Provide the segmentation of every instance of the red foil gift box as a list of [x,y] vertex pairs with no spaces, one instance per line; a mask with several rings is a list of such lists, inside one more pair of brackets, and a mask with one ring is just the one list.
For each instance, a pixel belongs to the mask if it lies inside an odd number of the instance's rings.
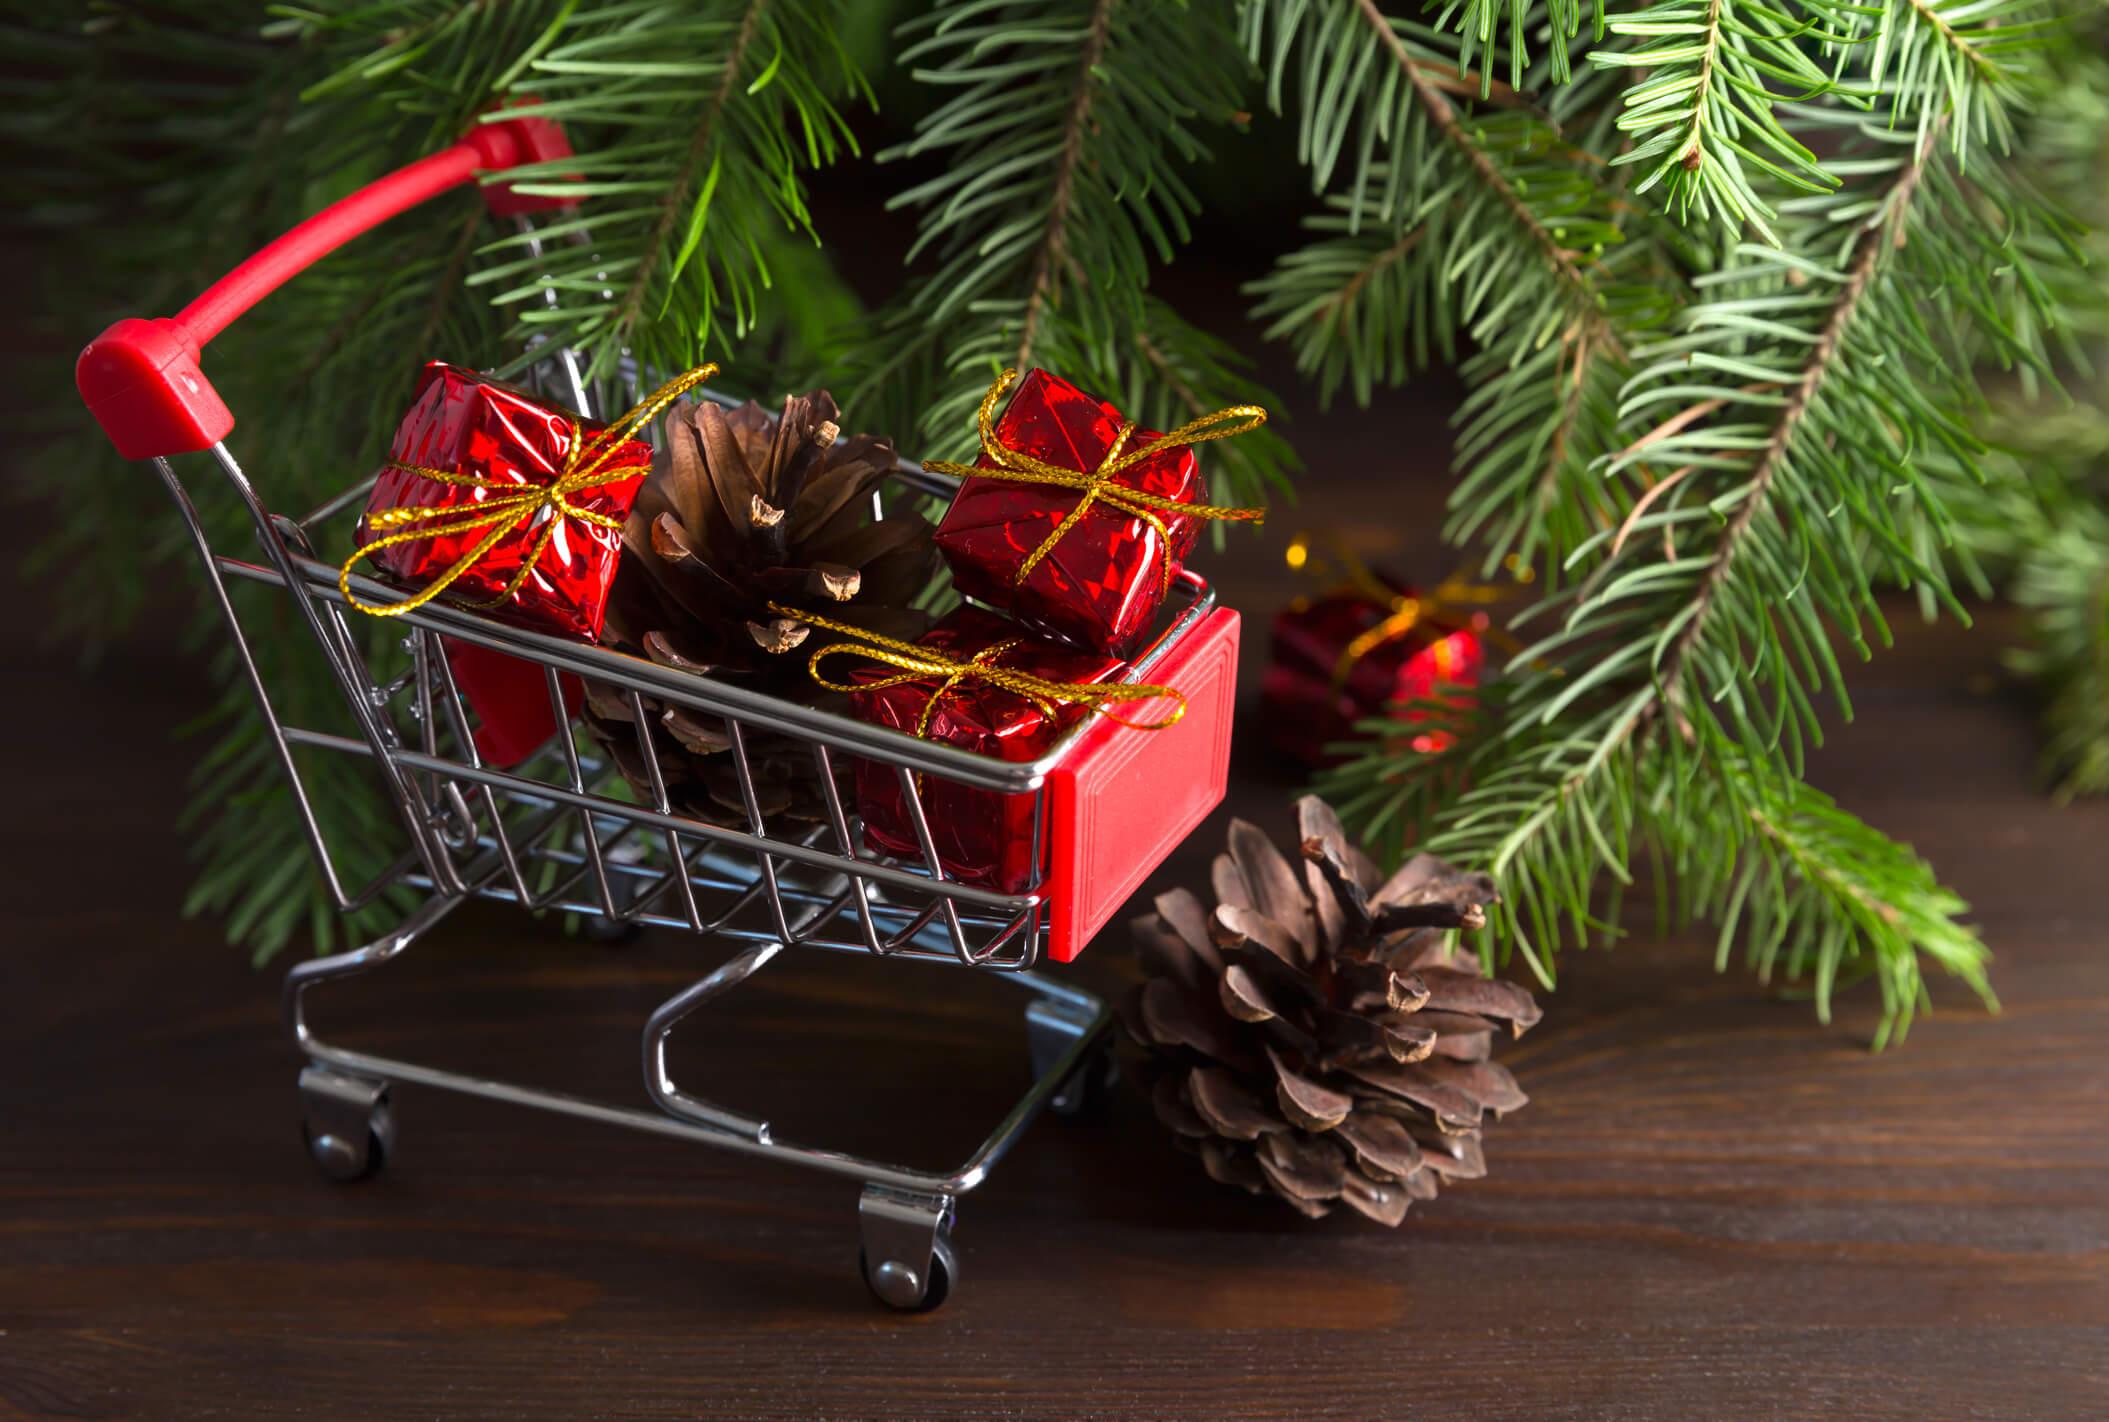
[[[1183,636],[1145,655],[1148,683],[1082,680],[1120,672],[1118,661],[1023,639],[1015,627],[979,609],[965,608],[913,645],[808,617],[850,638],[816,652],[810,668],[816,683],[849,694],[853,710],[880,725],[1020,763],[1043,760],[1080,717],[1099,710],[1057,757],[1045,761],[1039,791],[1008,794],[972,789],[929,775],[914,781],[939,864],[948,877],[1009,893],[1028,892],[1037,874],[1049,952],[1056,962],[1070,962],[1165,858],[1222,800],[1227,784],[1240,628],[1237,612],[1220,606],[1182,624]],[[899,769],[889,763],[858,761],[858,799],[870,848],[920,861],[921,855]],[[867,659],[848,683],[823,675],[820,663],[837,654]],[[1168,707],[1138,715],[1111,707],[1145,703]],[[983,666],[968,675],[978,652]]]
[[[960,679],[947,688],[940,675],[883,686],[861,685],[852,695],[852,710],[860,719],[936,742],[1014,762],[1035,760],[1092,710],[1082,701],[1055,705],[1052,716],[1023,695],[979,679]],[[943,873],[955,882],[1016,894],[1032,888],[1046,862],[1045,835],[1038,863],[1034,857],[1036,797],[968,787],[931,775],[923,778],[918,794]],[[992,657],[998,664],[1051,682],[1093,684],[1117,681],[1128,669],[1121,659],[1032,640],[1010,621],[968,605],[949,615],[914,645],[960,662],[1006,643],[1015,644]],[[895,766],[861,759],[857,767],[857,798],[867,844],[877,851],[920,861],[922,854]],[[851,678],[856,684],[891,679],[890,667],[860,667]]]
[[[1196,421],[1167,436],[1133,427],[1115,407],[1042,370],[1029,372],[992,428],[988,415],[1011,375],[1001,376],[982,407],[983,451],[974,466],[927,465],[965,476],[934,537],[960,593],[1003,609],[1036,633],[1114,656],[1131,655],[1142,640],[1207,518],[1257,519],[1259,511],[1210,508],[1192,444],[1241,432],[1265,421],[1257,407],[1236,407]],[[1035,482],[1007,462],[1013,454],[1045,465],[1074,483]],[[1166,445],[1134,460],[1158,440]]]
[[[1384,715],[1394,703],[1443,699],[1477,686],[1484,670],[1487,613],[1468,609],[1451,610],[1436,595],[1423,601],[1410,586],[1380,575],[1378,581],[1391,595],[1380,600],[1371,589],[1349,587],[1291,603],[1274,620],[1272,650],[1262,687],[1262,722],[1271,745],[1307,766],[1318,767],[1340,759],[1326,747],[1354,738],[1357,723]],[[1431,729],[1421,749],[1439,749],[1448,740],[1444,732]],[[1408,724],[1426,719],[1426,712],[1400,711],[1399,718]]]
[[514,767],[538,750],[562,724],[576,715],[584,699],[584,684],[574,675],[559,673],[559,683],[564,702],[562,722],[550,700],[545,670],[534,662],[455,637],[439,639],[455,685],[478,717],[473,733],[477,752],[486,763],[502,768]]
[[[622,527],[651,463],[651,447],[639,440],[624,440],[599,463],[603,478],[565,494],[567,505],[610,522],[566,515],[546,505],[514,520],[470,526],[480,510],[554,484],[567,475],[575,450],[607,428],[514,387],[443,362],[431,362],[421,372],[411,407],[397,428],[388,462],[379,473],[356,539],[378,565],[406,588],[422,589],[442,577],[497,529],[500,536],[443,590],[447,601],[471,605],[496,603],[490,614],[525,628],[597,640],[623,542]],[[429,528],[430,536],[402,538],[380,526],[389,510],[424,510],[421,520],[399,525],[406,534]],[[544,541],[546,524],[557,524]]]
[[[399,425],[355,537],[360,548],[399,585],[421,591],[447,579],[438,596],[533,630],[597,640],[622,545],[622,526],[652,459],[649,445],[625,438],[605,450],[592,447],[606,427],[553,405],[532,394],[442,361],[422,369],[410,409]],[[477,750],[488,762],[514,765],[546,741],[559,724],[539,666],[451,638],[442,640],[458,687],[477,715]],[[562,508],[541,501],[542,491],[572,475],[582,449],[591,449],[594,468],[563,493]],[[566,707],[575,709],[581,688],[568,676],[563,688]]]

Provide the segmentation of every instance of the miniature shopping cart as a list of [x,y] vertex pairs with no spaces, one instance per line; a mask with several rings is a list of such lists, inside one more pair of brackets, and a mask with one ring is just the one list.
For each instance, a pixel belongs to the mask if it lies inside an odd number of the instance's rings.
[[[392,1084],[443,1088],[794,1163],[859,1180],[864,1278],[882,1302],[902,1310],[936,1307],[957,1275],[949,1240],[957,1197],[979,1185],[1042,1107],[1073,1108],[1107,1078],[1106,1010],[1098,998],[1037,971],[1042,956],[1066,962],[1223,795],[1238,622],[1190,572],[1135,673],[1184,692],[1189,710],[1177,726],[1145,737],[1091,717],[1037,761],[1010,764],[434,602],[393,622],[384,652],[370,653],[319,546],[346,546],[371,478],[299,520],[274,513],[222,442],[235,423],[199,367],[201,348],[249,307],[339,245],[432,195],[491,173],[570,154],[556,125],[517,112],[327,208],[255,255],[172,319],[120,321],[85,350],[77,372],[82,396],[123,455],[154,464],[188,530],[336,906],[349,913],[411,889],[423,897],[397,928],[360,948],[293,967],[284,995],[291,1031],[308,1061],[299,1078],[307,1146],[324,1172],[343,1181],[374,1173],[395,1145]],[[666,1055],[672,1031],[791,947],[981,968],[1023,986],[1033,1086],[958,1170],[936,1174],[787,1142],[767,1122],[724,1107],[675,1082]],[[326,1043],[307,1024],[307,996],[322,983],[362,973],[401,954],[456,906],[475,897],[577,915],[605,929],[665,925],[737,946],[731,958],[652,1011],[642,1030],[646,1110],[457,1073]],[[1037,872],[1025,892],[1001,893],[946,879],[924,810],[930,778],[1032,799]],[[282,588],[334,675],[349,722],[338,731],[290,724],[279,714],[230,591],[230,579]],[[400,813],[401,853],[369,883],[351,883],[313,811],[300,759],[319,752],[364,758]],[[443,642],[519,659],[559,728],[528,760],[502,767],[479,752],[475,719]],[[732,826],[695,819],[671,804],[647,725],[646,698],[722,724],[745,817]],[[763,819],[750,738],[802,742],[824,794],[825,822],[787,834]],[[920,857],[886,856],[868,847],[837,775],[860,758],[896,774]],[[570,722],[574,678],[632,708],[651,796],[642,798]],[[217,551],[172,455],[206,452],[252,523],[261,562]],[[590,388],[571,352],[542,347],[528,380],[582,412],[629,404],[639,372]],[[527,231],[549,202],[487,182],[486,204]],[[946,495],[952,482],[903,461],[894,496]],[[353,577],[349,587],[367,602],[390,595],[386,586]]]

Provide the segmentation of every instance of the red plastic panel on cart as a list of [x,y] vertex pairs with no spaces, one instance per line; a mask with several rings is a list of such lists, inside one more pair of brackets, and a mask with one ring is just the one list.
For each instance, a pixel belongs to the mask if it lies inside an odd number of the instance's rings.
[[1050,776],[1049,826],[1052,844],[1048,884],[1052,958],[1071,962],[1143,881],[1223,798],[1226,787],[1235,694],[1240,620],[1236,611],[1220,607],[1190,631],[1147,679],[1182,690],[1187,698],[1187,712],[1173,728],[1143,733],[1102,719],[1085,733],[1086,738]]

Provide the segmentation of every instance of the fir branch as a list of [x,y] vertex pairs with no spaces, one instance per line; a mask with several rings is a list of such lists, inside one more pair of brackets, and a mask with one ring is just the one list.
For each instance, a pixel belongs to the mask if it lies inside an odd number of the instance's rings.
[[615,344],[626,343],[645,313],[645,303],[653,280],[669,256],[669,242],[675,226],[705,170],[703,160],[713,152],[725,110],[742,75],[767,0],[747,0],[733,37],[721,61],[719,78],[700,114],[673,180],[666,185],[631,281],[625,290],[612,323],[611,338]]
[[[2098,396],[2062,409],[2014,396],[1991,430],[2001,454],[1991,480],[1964,488],[1956,518],[1967,550],[1994,567],[2007,596],[2026,613],[2025,640],[2005,653],[2006,665],[2033,685],[2041,704],[2043,743],[2039,758],[2041,774],[2059,801],[2109,794],[2109,504],[2109,417]],[[2083,297],[2098,311],[2109,304],[2109,294],[2098,286]]]
[[1352,270],[1346,281],[1335,291],[1323,296],[1313,324],[1317,338],[1329,344],[1338,337],[1344,324],[1355,310],[1359,299],[1369,283],[1407,258],[1427,235],[1426,227],[1416,227],[1406,231],[1395,240],[1378,248]]
[[2033,64],[2051,45],[2072,40],[2067,23],[2040,0],[1883,0],[1878,8],[1855,12],[1865,54],[1867,89],[1887,96],[1896,117],[1920,124],[1942,114],[1952,121],[1952,147],[1959,156],[1973,147],[2003,152],[2012,148],[2018,115],[2033,103]]
[[2061,803],[2078,797],[2109,795],[2109,522],[2099,503],[2089,501],[2071,510],[2069,517],[2035,543],[2011,590],[2015,601],[2031,613],[2030,643],[2009,653],[2014,670],[2036,682],[2044,694],[2045,744],[2040,758],[2043,772]]
[[2063,327],[2060,374],[2075,396],[2070,399],[2027,367],[1999,392],[1988,439],[1998,455],[1985,482],[1959,482],[1949,495],[1957,507],[1958,552],[2000,579],[2007,595],[2027,614],[2024,640],[2005,654],[2008,666],[2035,685],[2042,707],[2041,773],[2060,801],[2109,793],[2109,387],[2103,382],[2105,340],[2109,340],[2109,249],[2101,226],[2109,214],[2109,153],[2101,141],[2109,116],[2109,54],[2102,46],[2104,16],[2096,15],[2039,83],[2044,95],[2030,113],[2019,165],[2030,178],[2089,221],[2086,269],[2023,258],[2014,271],[2050,288]]
[[1885,1041],[1922,999],[1921,955],[1985,992],[1982,945],[1954,920],[1961,909],[1915,858],[1831,807],[1798,779],[1801,743],[1819,733],[1811,694],[1826,683],[1843,695],[1829,642],[1831,621],[1865,651],[1864,620],[1880,625],[1867,567],[1914,579],[1953,605],[1937,564],[1918,554],[1920,530],[1944,526],[1938,486],[1915,469],[1911,450],[1931,449],[1969,469],[1981,448],[1963,432],[1978,397],[1956,329],[2010,360],[2032,361],[2038,328],[1977,297],[2032,224],[2056,226],[2020,193],[1959,180],[1936,118],[1896,157],[1892,136],[1864,127],[1839,153],[1857,181],[1835,195],[1794,205],[1784,252],[1748,243],[1699,284],[1708,297],[1682,314],[1679,332],[1638,347],[1616,422],[1625,438],[1600,473],[1628,507],[1624,517],[1579,542],[1567,560],[1580,580],[1523,619],[1554,624],[1510,664],[1530,675],[1489,695],[1486,718],[1430,762],[1432,784],[1467,787],[1446,802],[1412,780],[1417,758],[1393,734],[1335,773],[1326,791],[1378,821],[1430,823],[1429,850],[1495,872],[1516,893],[1499,926],[1547,982],[1555,948],[1604,928],[1591,909],[1599,879],[1625,880],[1634,843],[1654,844],[1683,896],[1681,915],[1757,927],[1752,952],[1762,971],[1783,942],[1814,978],[1821,1001],[1859,963],[1883,981]]
[[1999,66],[1973,42],[1965,39],[1930,0],[1905,0],[1916,20],[1931,29],[1937,36],[1941,46],[1974,72],[1979,80],[1989,82],[1999,76]]
[[1570,337],[1558,381],[1561,394],[1559,413],[1550,433],[1541,471],[1533,484],[1530,500],[1540,517],[1551,511],[1560,497],[1563,471],[1567,468],[1587,404],[1591,373],[1600,359],[1625,361],[1624,345],[1617,343],[1600,346],[1594,332],[1582,330]]
[[[1253,387],[1241,360],[1146,296],[1152,265],[1173,258],[1198,207],[1186,170],[1209,157],[1200,126],[1234,121],[1243,81],[1224,0],[1141,5],[1110,0],[954,0],[904,24],[901,59],[921,82],[950,95],[919,122],[915,136],[880,159],[939,161],[942,171],[897,195],[892,205],[922,211],[911,263],[935,259],[835,368],[850,372],[844,401],[889,428],[915,432],[925,453],[950,457],[972,447],[972,411],[994,370],[1043,365],[1102,395],[1122,392],[1122,410],[1147,425],[1173,406],[1152,376],[1174,367],[1189,396],[1213,408],[1252,401],[1279,404]],[[1288,446],[1265,436],[1222,445],[1210,460],[1223,473],[1223,497],[1253,503],[1285,482]]]
[[1674,289],[1660,279],[1653,235],[1631,239],[1619,216],[1636,217],[1586,142],[1604,132],[1602,80],[1565,90],[1551,110],[1522,99],[1474,108],[1454,95],[1455,40],[1385,16],[1371,0],[1337,0],[1331,4],[1256,6],[1247,12],[1247,48],[1270,69],[1272,100],[1284,105],[1284,77],[1294,71],[1301,146],[1321,191],[1343,167],[1349,176],[1307,226],[1317,238],[1250,287],[1266,336],[1292,342],[1300,371],[1317,378],[1323,396],[1346,384],[1365,403],[1378,383],[1396,384],[1432,357],[1451,355],[1460,329],[1481,348],[1466,368],[1473,390],[1459,418],[1462,479],[1453,499],[1452,538],[1483,540],[1488,563],[1559,564],[1566,551],[1616,511],[1598,508],[1578,523],[1558,489],[1579,494],[1594,482],[1589,466],[1607,451],[1617,386],[1628,366],[1626,329],[1658,320]]
[[[1473,55],[1484,50],[1490,62],[1481,67],[1480,97],[1491,97],[1495,90],[1492,61],[1497,51],[1497,28],[1506,20],[1505,34],[1510,88],[1522,88],[1530,62],[1529,45],[1534,37],[1545,43],[1551,83],[1564,85],[1573,77],[1569,46],[1580,32],[1582,15],[1579,0],[1552,0],[1541,6],[1498,0],[1450,0],[1433,24],[1440,30],[1454,27],[1461,40],[1459,64],[1469,74]],[[1602,40],[1606,24],[1604,0],[1593,0],[1594,38]]]
[[[1735,509],[1715,541],[1708,566],[1681,622],[1682,629],[1660,661],[1659,684],[1663,689],[1662,701],[1650,705],[1646,719],[1652,722],[1658,709],[1674,714],[1685,692],[1685,665],[1707,632],[1715,601],[1756,519],[1768,506],[1773,486],[1815,401],[1840,358],[1846,334],[1858,316],[1883,259],[1905,245],[1907,220],[1934,147],[1947,122],[1944,116],[1928,129],[1884,200],[1880,214],[1860,235],[1852,265],[1803,367],[1768,434]],[[1721,406],[1709,400],[1697,423],[1718,415]],[[1768,387],[1762,398],[1774,398]]]
[[[1870,1044],[1876,1049],[1902,1039],[1930,998],[1918,963],[1928,960],[1968,987],[1987,1007],[1998,1007],[1987,976],[1988,953],[1976,932],[1960,921],[1967,908],[1910,848],[1874,830],[1798,779],[1780,782],[1760,774],[1748,782],[1754,794],[1728,812],[1743,814],[1752,829],[1733,878],[1701,883],[1688,908],[1717,922],[1717,967],[1724,967],[1737,939],[1761,981],[1808,982],[1820,1021],[1830,1022],[1833,998],[1841,987],[1870,976],[1879,987],[1883,1012]],[[1723,767],[1733,777],[1741,772],[1732,752]],[[1713,821],[1703,816],[1696,823],[1710,832],[1721,832]]]
[[483,213],[471,211],[461,220],[444,271],[430,289],[426,303],[427,315],[417,334],[411,349],[418,351],[433,350],[448,320],[449,309],[457,299],[478,237],[483,227]]
[[[1700,494],[1678,488],[1657,511],[1639,505],[1610,540],[1611,552],[1584,593],[1650,575],[1620,556],[1629,529],[1656,523],[1670,544],[1665,570],[1683,565],[1700,571],[1658,580],[1681,597],[1659,625],[1665,630],[1650,657],[1654,693],[1625,730],[1679,723],[1726,590],[1745,596],[1750,582],[1732,576],[1761,530],[1768,540],[1788,524],[1774,507],[1775,491],[1804,447],[1804,432],[1846,359],[1848,341],[1888,265],[1906,249],[1912,212],[1938,138],[1938,126],[1922,135],[1888,182],[1874,216],[1858,226],[1846,271],[1836,276],[1797,264],[1773,273],[1762,248],[1744,249],[1784,294],[1732,299],[1691,312],[1686,323],[1696,334],[1647,353],[1668,357],[1634,378],[1628,414],[1651,409],[1662,393],[1696,398],[1609,461],[1610,472],[1633,468],[1644,454],[1719,473],[1734,483],[1699,506]],[[1832,591],[1834,615],[1860,604],[1873,612],[1866,581],[1835,568],[1794,575],[1781,549],[1768,549],[1762,580],[1774,589],[1735,611],[1746,629],[1781,620],[1799,636],[1804,668],[1829,665],[1824,633],[1811,610],[1819,590]],[[1749,661],[1756,649],[1733,654],[1735,667],[1708,666],[1705,686],[1721,691],[1723,677],[1784,677],[1781,718],[1746,725],[1752,755],[1765,755],[1772,726],[1816,735],[1815,721],[1782,646]],[[1798,480],[1836,478],[1838,494],[1813,488],[1798,496],[1805,504],[1843,500],[1873,528],[1884,512],[1858,503],[1850,489],[1861,467],[1834,454],[1822,467],[1798,472]],[[1675,545],[1677,536],[1701,510],[1711,519],[1731,510],[1698,558]],[[1747,379],[1733,390],[1690,384],[1694,366]],[[1782,378],[1776,355],[1805,343],[1808,352],[1792,381]],[[1857,449],[1879,468],[1897,463],[1884,444]],[[1796,277],[1804,288],[1828,282],[1834,289],[1814,299],[1793,290]],[[1804,334],[1792,322],[1813,312],[1822,318]],[[1739,277],[1732,265],[1713,284],[1725,286]],[[1802,577],[1818,578],[1804,593]],[[1932,581],[1937,569],[1916,570]]]
[[[534,96],[541,113],[567,124],[576,155],[513,170],[508,179],[521,193],[579,201],[579,217],[544,232],[551,240],[537,256],[521,236],[494,241],[470,281],[515,315],[521,338],[559,342],[581,352],[591,378],[607,374],[627,355],[651,369],[677,369],[709,355],[737,364],[742,345],[759,345],[800,324],[798,307],[839,304],[831,292],[806,296],[776,274],[799,245],[816,242],[806,198],[807,177],[857,147],[839,103],[869,96],[866,83],[840,45],[841,0],[702,0],[685,6],[610,5],[564,11],[510,56],[501,78],[506,92]],[[800,262],[800,270],[826,283],[831,277]]]
[[1589,55],[1593,65],[1645,74],[1624,92],[1619,130],[1641,141],[1611,161],[1647,168],[1636,195],[1662,183],[1667,201],[1683,220],[1720,221],[1733,231],[1746,223],[1776,246],[1772,207],[1757,189],[1768,180],[1793,190],[1819,192],[1836,185],[1815,156],[1776,116],[1768,78],[1799,90],[1787,96],[1804,102],[1832,91],[1832,81],[1802,47],[1811,30],[1837,43],[1848,40],[1844,10],[1823,0],[1802,0],[1809,19],[1797,25],[1767,5],[1739,0],[1705,0],[1697,9],[1687,0],[1668,0],[1607,22],[1611,36],[1641,43],[1641,48],[1599,48]]
[[[1508,564],[1530,577],[1543,567],[1549,587],[1558,585],[1569,552],[1625,515],[1634,500],[1626,488],[1600,479],[1596,465],[1615,444],[1618,391],[1630,369],[1630,356],[1608,320],[1603,328],[1575,328],[1535,352],[1507,341],[1491,344],[1467,368],[1475,386],[1460,412],[1456,455],[1462,476],[1450,499],[1452,514],[1444,533],[1455,543],[1476,540],[1485,546],[1484,567]],[[1632,253],[1623,253],[1618,264],[1629,267]]]
[[1198,396],[1157,342],[1152,339],[1147,330],[1136,332],[1134,340],[1136,350],[1145,360],[1151,380],[1160,383],[1189,418],[1198,417],[1214,408]]
[[1343,198],[1329,200],[1328,211],[1304,223],[1319,239],[1280,258],[1270,274],[1244,288],[1255,299],[1251,314],[1267,340],[1287,340],[1293,349],[1297,372],[1317,385],[1323,402],[1345,385],[1358,403],[1368,405],[1377,385],[1396,386],[1434,360],[1455,356],[1455,322],[1443,290],[1430,280],[1431,258],[1410,262],[1429,237],[1427,226],[1400,224],[1395,233],[1374,228],[1351,232]]
[[1105,52],[1115,0],[1096,0],[1078,60],[1074,94],[1064,126],[1060,151],[1056,159],[1043,239],[1034,257],[1023,319],[1020,324],[1016,369],[1030,369],[1034,337],[1068,260],[1068,241],[1072,199],[1097,85],[1094,78]]
[[1547,267],[1579,302],[1584,319],[1598,325],[1590,290],[1571,253],[1558,242],[1549,228],[1523,199],[1484,146],[1465,127],[1443,89],[1411,55],[1398,31],[1373,0],[1354,0],[1361,19],[1385,50],[1438,131],[1458,151],[1488,192],[1492,194],[1539,251]]
[[[1186,321],[1167,303],[1149,297],[1133,337],[1137,360],[1126,362],[1125,383],[1117,388],[1119,407],[1145,428],[1168,429],[1231,404],[1254,402],[1279,412],[1278,399],[1253,383],[1246,358],[1234,346]],[[1277,419],[1248,434],[1212,447],[1208,476],[1211,497],[1241,505],[1261,505],[1288,487],[1287,473],[1297,467],[1294,453]],[[1221,522],[1210,525],[1210,538],[1221,549],[1235,534]]]

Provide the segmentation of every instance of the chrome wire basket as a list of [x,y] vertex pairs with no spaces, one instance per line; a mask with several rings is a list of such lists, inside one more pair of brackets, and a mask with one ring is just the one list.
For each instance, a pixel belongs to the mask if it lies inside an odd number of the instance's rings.
[[[461,144],[387,178],[294,229],[171,320],[119,322],[81,357],[81,392],[124,454],[151,459],[184,522],[294,799],[330,899],[346,914],[411,890],[419,902],[397,927],[357,949],[297,964],[285,982],[286,1017],[307,1063],[299,1078],[307,1146],[326,1174],[348,1181],[377,1171],[396,1141],[389,1089],[399,1083],[450,1090],[801,1165],[859,1181],[864,1275],[879,1300],[898,1309],[934,1308],[958,1273],[948,1241],[958,1197],[977,1186],[1043,1107],[1074,1110],[1111,1075],[1102,1001],[1041,972],[1053,912],[1044,874],[1015,894],[948,880],[925,813],[927,778],[1032,799],[1036,864],[1063,868],[1040,844],[1050,832],[1050,792],[1094,728],[1080,725],[1037,761],[1007,763],[586,644],[525,630],[434,601],[400,618],[383,655],[369,655],[321,547],[347,547],[373,481],[368,478],[297,520],[272,511],[223,442],[232,421],[197,367],[199,348],[243,310],[334,247],[426,196],[490,171],[549,156],[553,125],[516,118],[483,126]],[[953,964],[990,971],[1021,986],[1034,1083],[965,1161],[948,1173],[918,1170],[783,1140],[768,1122],[716,1103],[673,1079],[666,1050],[675,1027],[793,947]],[[621,1106],[360,1051],[321,1039],[308,1023],[313,990],[395,959],[459,905],[474,898],[575,915],[605,933],[641,926],[681,929],[735,946],[732,957],[656,1007],[641,1030],[646,1105]],[[293,724],[281,715],[229,588],[240,580],[281,589],[335,677],[352,733]],[[442,638],[502,653],[538,667],[559,733],[517,766],[488,764]],[[404,831],[401,852],[369,881],[352,883],[314,811],[301,760],[307,751],[358,757],[376,773]],[[647,699],[721,726],[741,803],[730,824],[703,820],[673,804],[648,725]],[[894,773],[921,855],[883,855],[867,847],[839,777],[857,759]],[[764,816],[751,744],[760,738],[810,754],[825,810],[822,822],[785,828]],[[572,723],[569,678],[630,707],[648,798]],[[526,379],[543,393],[588,414],[634,399],[636,374],[590,389],[572,352],[543,346]],[[256,549],[216,549],[185,482],[206,466],[182,453],[202,453],[247,511]],[[1173,606],[1134,675],[1158,672],[1212,616],[1214,598],[1203,580],[1183,573]],[[953,482],[904,460],[876,499],[949,495]],[[354,576],[349,586],[367,602],[394,595],[386,585]],[[491,206],[526,223],[505,187],[490,187]]]

